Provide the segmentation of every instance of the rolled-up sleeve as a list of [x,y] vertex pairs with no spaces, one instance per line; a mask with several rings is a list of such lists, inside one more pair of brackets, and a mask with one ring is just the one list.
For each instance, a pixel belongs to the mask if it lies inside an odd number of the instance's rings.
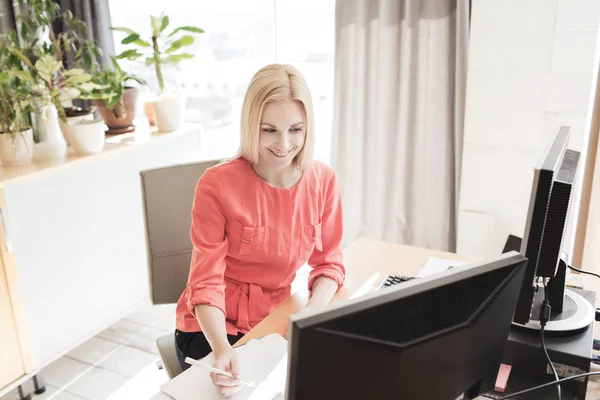
[[192,210],[191,241],[193,246],[189,276],[186,291],[186,304],[190,312],[195,316],[195,306],[201,304],[213,306],[219,309],[225,314],[224,289],[225,291],[224,274],[226,268],[225,259],[228,249],[228,244],[225,232],[225,215],[222,205],[222,184],[214,172],[209,169],[200,178],[196,187]]
[[322,244],[321,249],[315,249],[307,262],[312,269],[309,275],[308,284],[309,289],[311,291],[314,280],[321,276],[326,276],[338,283],[338,290],[344,284],[346,275],[343,259],[343,252],[341,246],[343,234],[343,220],[341,190],[335,172],[331,169],[331,173],[327,180],[325,187],[325,197],[323,213],[321,221],[321,238]]

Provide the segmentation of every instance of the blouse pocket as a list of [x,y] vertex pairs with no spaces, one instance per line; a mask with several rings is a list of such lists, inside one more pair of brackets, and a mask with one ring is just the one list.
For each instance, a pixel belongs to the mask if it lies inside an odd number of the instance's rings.
[[301,258],[304,263],[311,255],[314,250],[322,251],[323,249],[322,243],[321,224],[315,224],[311,225],[307,225],[303,226],[302,244],[301,253]]
[[254,255],[258,255],[263,252],[265,237],[265,226],[260,227],[244,226],[236,222],[234,226],[230,226],[227,233],[230,243],[229,254],[235,256],[251,257]]
[[263,249],[265,227],[243,227],[242,234],[240,238],[240,246],[239,255],[250,255],[255,254]]

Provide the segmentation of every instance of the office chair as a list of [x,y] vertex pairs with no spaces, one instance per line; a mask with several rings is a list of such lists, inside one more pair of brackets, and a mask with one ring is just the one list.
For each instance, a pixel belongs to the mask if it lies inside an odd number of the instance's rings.
[[[191,210],[197,181],[207,168],[217,165],[220,161],[208,161],[157,168],[140,172],[148,261],[148,273],[151,304],[171,304],[177,302],[187,283],[191,258],[192,246],[190,238]],[[158,337],[156,344],[163,367],[171,379],[182,372],[177,357],[174,333]]]

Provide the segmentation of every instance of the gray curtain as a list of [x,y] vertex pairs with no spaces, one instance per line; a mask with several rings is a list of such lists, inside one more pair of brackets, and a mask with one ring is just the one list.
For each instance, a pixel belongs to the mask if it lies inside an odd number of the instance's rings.
[[332,160],[340,181],[344,200],[345,245],[360,236],[441,250],[456,250],[456,224],[461,165],[469,22],[469,0],[345,0],[336,2],[336,33],[334,115],[332,143]]
[[[70,10],[75,18],[82,20],[87,26],[88,30],[87,35],[87,39],[92,40],[102,51],[102,56],[99,62],[103,69],[111,68],[111,62],[110,57],[115,55],[114,45],[111,27],[111,21],[108,0],[55,0],[61,7],[63,11]],[[92,106],[92,101],[77,99],[72,102],[76,106],[88,109]],[[62,26],[53,26],[58,33],[64,29],[70,29],[70,26]],[[73,55],[66,54],[64,62],[66,66],[70,65],[69,59]]]
[[12,27],[14,23],[14,18],[12,8],[9,0],[0,0],[0,43],[5,39],[8,33]]
[[[92,40],[103,50],[103,55],[100,61],[102,67],[108,67],[111,65],[110,56],[115,54],[114,44],[111,26],[111,21],[108,0],[55,0],[60,5],[63,10],[70,10],[75,17],[85,22],[88,28],[88,39]],[[69,29],[70,27],[54,27],[57,29]]]

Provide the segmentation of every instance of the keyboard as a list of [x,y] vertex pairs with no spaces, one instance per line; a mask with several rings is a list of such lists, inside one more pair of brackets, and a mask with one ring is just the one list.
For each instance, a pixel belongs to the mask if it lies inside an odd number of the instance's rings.
[[415,279],[415,277],[411,277],[399,275],[393,275],[389,274],[383,282],[378,289],[387,288],[385,287],[390,287],[406,282],[410,280]]

